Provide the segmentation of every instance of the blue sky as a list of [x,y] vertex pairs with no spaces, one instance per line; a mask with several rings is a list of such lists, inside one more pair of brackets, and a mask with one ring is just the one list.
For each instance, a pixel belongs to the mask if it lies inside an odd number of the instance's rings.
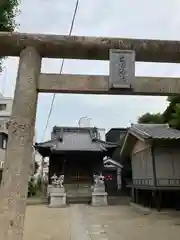
[[[176,0],[112,0],[81,0],[77,14],[73,32],[73,35],[104,36],[111,37],[147,38],[180,40],[180,20],[179,13],[180,1]],[[62,94],[57,94],[45,139],[49,139],[51,130],[54,125],[77,126],[77,122],[81,116],[87,116],[92,118],[92,124],[98,127],[103,127],[107,129],[114,127],[123,127],[128,126],[131,122],[135,122],[139,116],[148,111],[153,112],[163,111],[166,106],[166,98],[162,97],[115,96],[74,95]],[[21,12],[16,21],[21,25],[16,31],[34,33],[68,34],[69,29],[76,0],[63,0],[59,1],[55,0],[23,0],[20,8]],[[90,74],[108,74],[108,62],[71,60],[65,60],[63,73]],[[136,63],[136,76],[180,76],[180,69],[178,64],[168,64]],[[0,78],[0,89],[4,91],[5,96],[13,96],[17,70],[18,58],[8,58],[4,64],[5,71]],[[36,123],[37,141],[41,141],[43,132],[48,114],[48,110],[51,104],[52,94],[40,94],[38,100],[37,119]],[[44,72],[58,73],[60,70],[61,60],[43,59],[42,70]]]

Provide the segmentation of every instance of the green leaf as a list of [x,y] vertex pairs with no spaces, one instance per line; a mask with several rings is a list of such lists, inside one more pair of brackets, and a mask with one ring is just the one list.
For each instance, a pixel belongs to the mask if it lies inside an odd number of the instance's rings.
[[[19,12],[18,7],[19,3],[20,5],[20,0],[0,0],[4,2],[2,3],[0,3],[0,31],[3,31],[10,32],[14,31],[16,26],[17,26],[15,22],[15,18]],[[2,70],[2,57],[0,60],[0,73]]]

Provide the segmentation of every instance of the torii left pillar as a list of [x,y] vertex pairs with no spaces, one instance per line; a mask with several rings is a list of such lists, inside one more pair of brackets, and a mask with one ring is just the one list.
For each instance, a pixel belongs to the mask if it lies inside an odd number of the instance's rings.
[[22,240],[23,238],[24,222],[25,218],[27,194],[28,188],[29,173],[32,157],[32,149],[35,123],[37,100],[37,82],[39,77],[41,66],[41,58],[37,51],[32,47],[26,47],[20,55],[19,67],[18,72],[14,99],[11,118],[8,131],[8,142],[5,160],[3,176],[0,195],[0,239],[5,240]]

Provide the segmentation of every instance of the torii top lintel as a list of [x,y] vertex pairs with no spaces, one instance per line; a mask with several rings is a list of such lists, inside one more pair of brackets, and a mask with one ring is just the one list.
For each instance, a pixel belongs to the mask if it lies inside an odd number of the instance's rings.
[[25,47],[30,46],[34,46],[39,52],[42,57],[51,58],[60,58],[79,59],[102,60],[109,60],[109,49],[134,50],[136,51],[136,61],[149,62],[159,62],[180,63],[180,41],[158,40],[137,39],[117,38],[95,37],[76,36],[54,35],[35,34],[12,32],[0,32],[0,56],[19,56],[21,52]]

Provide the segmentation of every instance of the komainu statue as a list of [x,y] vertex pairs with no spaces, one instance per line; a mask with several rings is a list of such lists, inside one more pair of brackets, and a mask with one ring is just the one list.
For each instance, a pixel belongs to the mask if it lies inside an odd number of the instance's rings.
[[65,187],[63,186],[64,180],[64,175],[60,175],[58,181],[59,179],[59,186],[61,187]]
[[94,177],[94,187],[99,187],[104,186],[104,175],[103,177],[102,172],[100,175],[94,174],[93,179]]
[[59,179],[55,173],[51,178],[52,180],[52,185],[55,187],[61,187],[62,189],[64,180],[64,175],[60,175],[59,177]]
[[57,180],[58,178],[56,174],[55,174],[51,177],[52,183],[52,184],[54,187],[57,186]]

